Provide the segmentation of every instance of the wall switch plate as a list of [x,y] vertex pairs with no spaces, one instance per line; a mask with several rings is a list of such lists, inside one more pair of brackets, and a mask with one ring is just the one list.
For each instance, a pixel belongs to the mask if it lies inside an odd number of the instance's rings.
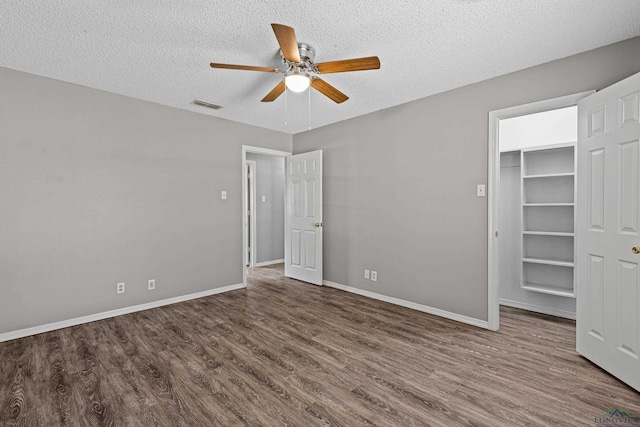
[[375,282],[377,282],[377,272],[375,271],[371,271],[371,280]]
[[364,271],[364,277],[365,279],[369,279],[370,277],[370,270],[366,269]]
[[148,290],[155,290],[155,279],[150,279],[152,280],[148,280]]
[[227,198],[227,191],[223,191],[225,190],[221,191],[221,198],[222,200],[226,200]]
[[477,196],[480,197],[484,197],[486,194],[486,188],[484,184],[481,184],[477,185]]
[[262,196],[261,199],[261,200],[263,203],[266,202],[266,196]]
[[125,282],[119,282],[121,283],[117,283],[117,293],[120,294],[125,292]]

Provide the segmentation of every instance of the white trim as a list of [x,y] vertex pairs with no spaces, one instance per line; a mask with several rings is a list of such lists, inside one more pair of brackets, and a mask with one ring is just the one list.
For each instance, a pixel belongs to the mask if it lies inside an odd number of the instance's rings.
[[499,248],[498,241],[499,213],[499,196],[500,182],[499,178],[500,164],[500,156],[498,143],[499,127],[499,121],[498,112],[492,110],[489,114],[488,159],[488,183],[487,187],[488,203],[488,329],[496,331],[499,329],[499,312],[498,291],[499,269]]
[[282,263],[284,263],[284,259],[277,259],[279,260],[275,260],[258,263],[255,264],[255,267],[260,267],[272,265]]
[[499,301],[500,305],[508,306],[511,307],[540,313],[569,319],[576,320],[576,314],[577,313],[563,310],[554,309],[547,307],[524,303],[500,298]]
[[43,325],[18,330],[0,334],[0,342],[12,340],[64,328],[123,315],[168,305],[222,293],[245,288],[247,286],[243,284],[235,284],[200,292],[180,296],[127,307],[90,315],[75,318]]
[[284,157],[292,155],[292,153],[287,151],[283,151],[253,146],[243,145],[242,147],[243,153],[252,152],[250,153],[268,155],[279,157]]
[[[242,238],[243,246],[247,239],[245,223],[246,220],[244,216],[247,208],[246,204],[247,194],[247,173],[245,163],[247,161],[246,154],[248,153],[252,153],[282,157],[286,157],[293,154],[290,152],[282,151],[246,145],[242,145],[241,155],[242,173],[242,213],[243,217],[241,222],[242,226]],[[247,279],[247,273],[246,268],[247,262],[246,255],[246,251],[243,251],[242,269],[243,273],[243,283],[246,287]],[[285,198],[285,204],[286,202],[286,196]]]
[[490,329],[487,321],[470,317],[447,311],[416,303],[356,288],[325,280],[322,283],[327,286],[363,296],[381,301],[427,313],[452,320],[471,325],[486,329]]
[[504,119],[577,105],[578,101],[596,92],[592,90],[579,93],[541,101],[502,109],[489,112],[488,159],[488,186],[487,190],[488,200],[488,323],[490,330],[499,330],[499,298],[498,294],[499,284],[499,241],[496,235],[499,230],[499,205],[500,197],[499,192],[500,182],[499,178],[500,168],[500,156],[498,136],[499,121]]
[[[251,255],[249,265],[249,267],[255,267],[256,265],[255,259],[257,254],[256,217],[257,217],[256,210],[256,185],[257,163],[256,161],[246,160],[245,164],[249,167],[251,174],[247,177],[249,181],[247,185],[251,187],[249,205],[247,208],[251,213],[250,218],[250,224],[246,224],[247,210],[245,210],[245,230],[249,225],[249,229],[253,231],[248,240],[250,240]],[[244,248],[247,255],[249,254],[247,243],[248,243],[246,238],[243,242]],[[247,191],[249,191],[248,187]]]

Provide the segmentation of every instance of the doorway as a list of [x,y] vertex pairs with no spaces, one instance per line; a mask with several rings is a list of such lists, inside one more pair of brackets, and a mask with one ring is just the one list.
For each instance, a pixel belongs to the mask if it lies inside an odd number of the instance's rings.
[[[571,191],[570,197],[563,193],[557,196],[559,201],[536,199],[545,186],[556,190],[553,180],[563,181],[557,185],[566,186],[564,181],[576,182],[570,174],[575,174],[575,160],[570,161],[572,170],[561,159],[557,170],[546,169],[551,163],[545,159],[553,150],[563,152],[560,157],[567,157],[569,152],[574,153],[575,148],[569,148],[570,144],[560,144],[555,146],[550,146],[551,151],[545,153],[534,148],[514,147],[511,156],[504,156],[504,160],[510,162],[509,166],[518,167],[518,176],[532,179],[518,181],[518,187],[508,186],[505,190],[516,188],[520,191],[519,205],[522,211],[521,221],[509,228],[513,230],[516,225],[523,234],[527,234],[526,240],[532,249],[523,249],[524,237],[515,246],[518,266],[513,271],[521,273],[517,285],[527,291],[524,280],[527,276],[562,276],[561,282],[573,281],[573,271],[567,280],[570,261],[540,260],[540,257],[526,256],[524,250],[544,251],[546,239],[561,239],[568,240],[570,233],[559,229],[565,225],[548,225],[548,221],[545,217],[554,218],[558,212],[546,212],[550,209],[558,211],[563,209],[570,217],[573,228],[575,211],[573,207],[575,190]],[[595,92],[590,91],[581,93],[489,112],[489,171],[488,190],[489,203],[488,240],[489,244],[488,271],[488,325],[490,330],[499,330],[500,285],[500,258],[506,248],[501,247],[501,238],[505,224],[501,222],[501,156],[500,143],[500,122],[505,123],[509,119],[577,106],[578,101]],[[524,200],[525,185],[531,188],[528,193],[537,195],[535,199]],[[538,286],[535,292],[546,291],[558,291],[553,287],[543,288]],[[520,162],[526,162],[531,165],[528,176],[525,171],[526,165]],[[562,289],[560,291],[569,297],[569,292]],[[525,222],[531,222],[531,226],[525,226]],[[521,151],[515,156],[514,151]],[[524,151],[530,153],[525,157]],[[539,170],[533,171],[536,166]]]
[[[269,234],[276,233],[283,245],[284,233],[284,216],[281,222],[274,218],[278,217],[269,214],[274,211],[285,211],[284,168],[285,158],[292,154],[289,152],[242,145],[242,202],[243,228],[242,232],[243,250],[243,284],[247,283],[246,266],[257,267],[275,262],[282,262],[282,259],[267,259],[272,257],[268,252],[273,249],[275,239],[270,239]],[[261,188],[260,181],[261,172],[260,167],[263,161],[266,166],[262,168],[267,178],[274,172],[269,166],[269,159],[282,164],[281,193],[273,188]],[[261,235],[263,241],[262,250],[261,248]],[[260,256],[266,257],[262,261]],[[250,172],[253,164],[254,170]],[[275,181],[269,178],[269,182]]]

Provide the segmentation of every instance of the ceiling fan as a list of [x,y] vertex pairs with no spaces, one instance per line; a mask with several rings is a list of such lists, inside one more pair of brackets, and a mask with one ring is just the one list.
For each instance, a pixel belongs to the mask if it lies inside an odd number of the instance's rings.
[[284,74],[284,80],[274,87],[261,101],[266,102],[272,102],[280,96],[287,88],[295,92],[302,92],[310,86],[317,90],[337,103],[341,103],[350,98],[337,89],[317,76],[317,74],[324,74],[375,69],[380,69],[380,62],[377,56],[318,63],[314,63],[315,55],[315,49],[311,46],[297,41],[294,29],[288,26],[277,24],[271,24],[281,50],[283,69],[276,68],[216,63],[209,64],[213,68],[270,72]]

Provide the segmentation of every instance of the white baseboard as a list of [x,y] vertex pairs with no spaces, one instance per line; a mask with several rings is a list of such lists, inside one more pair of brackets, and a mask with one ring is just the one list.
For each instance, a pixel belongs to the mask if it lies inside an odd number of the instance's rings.
[[576,313],[568,311],[555,309],[541,306],[509,300],[500,298],[499,300],[499,304],[502,305],[545,314],[569,319],[576,320]]
[[269,261],[257,263],[256,262],[255,267],[261,267],[275,264],[284,263],[284,259],[281,259],[277,260]]
[[327,286],[363,296],[382,301],[401,306],[434,315],[486,329],[489,329],[488,321],[478,319],[443,310],[436,308],[384,295],[344,285],[324,280],[323,284]]
[[38,326],[27,328],[0,334],[0,342],[12,340],[59,329],[114,317],[145,310],[195,299],[226,292],[239,289],[246,288],[245,284],[237,284],[195,293],[180,296],[113,310],[66,320]]

